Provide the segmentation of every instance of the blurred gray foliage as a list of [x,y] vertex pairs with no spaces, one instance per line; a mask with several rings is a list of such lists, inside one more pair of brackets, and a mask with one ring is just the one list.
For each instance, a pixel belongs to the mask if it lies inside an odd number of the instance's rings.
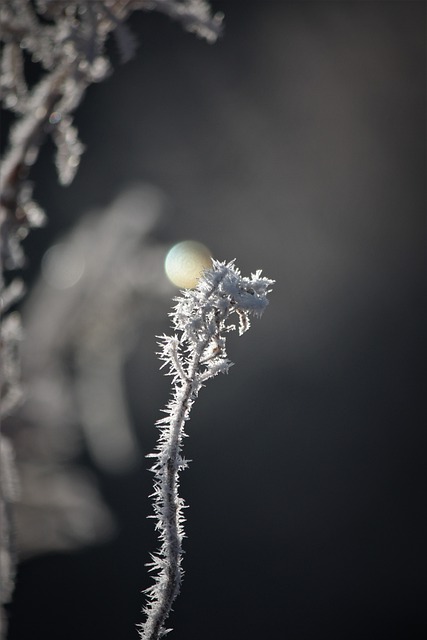
[[152,302],[170,291],[162,268],[166,247],[150,240],[149,234],[158,222],[164,203],[162,194],[150,186],[133,186],[120,195],[107,210],[87,214],[66,237],[47,251],[42,266],[42,275],[23,309],[26,338],[23,353],[24,377],[31,381],[28,398],[20,413],[26,422],[43,419],[42,429],[50,433],[50,439],[61,429],[61,441],[68,427],[69,435],[65,440],[75,437],[75,424],[81,424],[86,443],[96,464],[108,472],[123,471],[137,460],[137,448],[130,426],[121,382],[123,364],[136,339],[142,315],[152,306]]
[[[10,599],[14,577],[13,546],[20,559],[51,551],[67,551],[107,539],[114,533],[114,521],[98,490],[95,477],[75,461],[83,445],[87,448],[96,467],[107,473],[125,472],[139,459],[138,447],[130,423],[122,387],[123,365],[137,337],[142,318],[159,298],[171,293],[162,268],[167,247],[150,240],[150,233],[157,223],[165,201],[156,189],[142,185],[132,187],[120,195],[107,210],[88,213],[62,240],[47,251],[42,266],[42,272],[22,310],[25,335],[19,360],[15,357],[12,361],[21,363],[25,400],[3,424],[6,436],[2,441],[2,512],[9,516],[13,506],[13,518],[3,518],[2,579],[8,586],[2,592],[5,603]],[[6,327],[19,317],[8,315]],[[19,479],[19,485],[5,480],[15,476]]]

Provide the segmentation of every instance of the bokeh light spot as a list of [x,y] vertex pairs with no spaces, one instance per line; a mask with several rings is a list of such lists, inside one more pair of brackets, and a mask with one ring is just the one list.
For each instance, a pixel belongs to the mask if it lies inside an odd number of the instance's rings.
[[200,242],[187,240],[174,245],[169,251],[165,260],[165,268],[166,274],[170,281],[178,287],[183,288],[194,288],[203,270],[211,267],[211,254],[208,248]]

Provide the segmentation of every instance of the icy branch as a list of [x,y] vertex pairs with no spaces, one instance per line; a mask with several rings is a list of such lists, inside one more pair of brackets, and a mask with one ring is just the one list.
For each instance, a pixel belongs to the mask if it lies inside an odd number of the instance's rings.
[[[114,32],[122,61],[130,60],[136,49],[135,38],[124,21],[136,10],[159,11],[180,22],[183,27],[210,42],[215,41],[222,31],[222,14],[212,14],[209,4],[203,0],[71,0],[65,3],[54,0],[10,0],[0,7],[0,42],[3,46],[0,69],[0,100],[4,108],[13,112],[18,119],[11,131],[9,148],[5,156],[0,174],[0,267],[19,268],[19,234],[30,227],[26,210],[32,207],[31,189],[27,176],[48,133],[57,146],[56,163],[59,181],[65,185],[70,184],[76,174],[84,148],[73,125],[72,116],[90,84],[104,80],[111,70],[105,47],[109,34]],[[27,86],[24,71],[25,56],[41,68],[42,77],[33,88]]]
[[154,473],[154,515],[161,545],[149,566],[156,574],[154,584],[146,591],[149,601],[144,611],[148,617],[140,630],[141,640],[157,640],[168,632],[164,625],[180,588],[183,572],[181,567],[184,514],[184,503],[178,492],[180,471],[188,465],[181,454],[185,423],[189,418],[192,405],[205,382],[219,373],[226,373],[232,364],[226,355],[226,334],[236,326],[229,322],[233,313],[239,317],[239,335],[243,334],[250,326],[250,315],[261,316],[268,303],[267,296],[274,281],[261,276],[261,271],[243,278],[233,262],[228,263],[213,261],[212,268],[204,273],[195,289],[183,291],[170,315],[176,335],[161,337],[159,344],[161,348],[160,357],[173,379],[172,397],[164,411],[166,416],[157,422],[160,432],[155,452],[149,456],[155,459],[151,469]]

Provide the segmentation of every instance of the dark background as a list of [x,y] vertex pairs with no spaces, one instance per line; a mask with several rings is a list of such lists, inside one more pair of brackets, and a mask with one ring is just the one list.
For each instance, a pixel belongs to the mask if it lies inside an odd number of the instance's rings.
[[[107,206],[127,185],[142,181],[162,190],[170,204],[156,235],[165,246],[189,237],[205,243],[219,260],[235,258],[244,274],[259,268],[277,281],[266,313],[244,337],[230,339],[229,356],[237,365],[224,377],[213,380],[201,394],[187,428],[186,456],[194,461],[182,479],[182,494],[189,505],[183,588],[169,622],[174,640],[288,639],[409,639],[426,637],[426,571],[425,454],[426,404],[425,294],[426,2],[239,2],[214,2],[225,14],[225,36],[211,47],[160,15],[141,13],[130,21],[140,44],[135,59],[89,90],[75,120],[87,149],[74,184],[65,190],[57,185],[49,145],[34,172],[38,198],[49,216],[49,227],[34,233],[26,246],[32,268],[25,276],[30,284],[35,280],[43,251],[91,207]],[[81,462],[94,470],[103,496],[118,521],[117,535],[109,542],[67,554],[47,554],[22,562],[10,615],[10,640],[136,639],[135,624],[141,621],[142,590],[150,584],[144,564],[156,546],[148,499],[152,479],[143,456],[154,448],[156,433],[153,425],[168,397],[168,382],[157,370],[155,335],[164,332],[171,296],[166,296],[142,329],[124,370],[129,405],[141,456],[136,468],[115,476],[102,471],[83,453]]]

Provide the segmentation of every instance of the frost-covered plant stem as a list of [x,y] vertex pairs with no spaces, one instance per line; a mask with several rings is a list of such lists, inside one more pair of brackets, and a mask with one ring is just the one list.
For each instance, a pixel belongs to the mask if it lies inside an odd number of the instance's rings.
[[160,343],[161,349],[160,356],[173,378],[173,388],[172,397],[165,410],[166,417],[158,421],[160,435],[156,450],[150,457],[156,458],[151,470],[154,472],[154,516],[161,543],[158,553],[152,556],[151,569],[157,572],[154,583],[147,591],[149,602],[145,609],[147,616],[146,622],[141,625],[141,640],[157,640],[168,632],[164,625],[180,588],[183,574],[181,564],[184,515],[184,503],[178,492],[180,471],[188,465],[181,453],[184,427],[199,391],[206,381],[219,373],[226,373],[232,364],[226,356],[226,333],[235,328],[228,320],[234,312],[239,316],[239,335],[243,334],[249,327],[249,314],[260,316],[268,303],[267,294],[274,281],[263,277],[259,270],[249,278],[242,277],[232,261],[228,264],[214,261],[212,268],[204,273],[195,289],[183,291],[171,315],[173,326],[180,333],[172,336],[163,336]]

